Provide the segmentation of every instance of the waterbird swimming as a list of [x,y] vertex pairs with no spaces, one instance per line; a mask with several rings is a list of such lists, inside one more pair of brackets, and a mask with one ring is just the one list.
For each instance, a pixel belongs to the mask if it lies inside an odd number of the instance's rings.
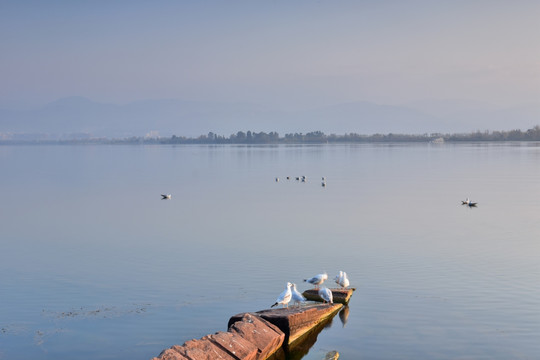
[[465,201],[462,201],[462,205],[468,205],[470,207],[476,207],[477,203],[478,202],[473,202],[468,198],[467,197]]
[[296,305],[297,304],[299,306],[301,302],[307,301],[306,300],[306,298],[297,290],[296,285],[294,282],[292,285],[292,292],[291,290],[292,295],[292,299]]
[[161,194],[162,198],[162,200],[169,199],[171,199],[172,195],[170,194]]
[[333,303],[333,296],[331,290],[325,287],[323,287],[319,289],[318,294],[323,300],[323,302]]
[[292,295],[291,289],[292,285],[289,281],[286,286],[286,289],[280,294],[276,300],[276,301],[271,307],[277,306],[278,304],[282,304],[282,307],[288,307],[288,303],[290,302]]
[[316,289],[318,289],[319,285],[321,285],[328,277],[328,276],[325,271],[325,273],[315,275],[314,277],[308,279],[304,279],[304,282],[307,282],[315,286]]

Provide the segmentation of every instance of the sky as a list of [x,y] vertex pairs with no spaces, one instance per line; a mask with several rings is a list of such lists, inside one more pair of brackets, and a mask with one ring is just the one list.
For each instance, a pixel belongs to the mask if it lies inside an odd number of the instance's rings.
[[0,1],[0,108],[39,106],[63,97],[81,96],[100,102],[122,104],[148,99],[181,99],[195,101],[248,102],[291,108],[359,101],[369,101],[384,104],[401,104],[428,99],[462,99],[509,106],[540,102],[540,1],[479,1],[475,0],[435,1],[328,0],[208,1]]

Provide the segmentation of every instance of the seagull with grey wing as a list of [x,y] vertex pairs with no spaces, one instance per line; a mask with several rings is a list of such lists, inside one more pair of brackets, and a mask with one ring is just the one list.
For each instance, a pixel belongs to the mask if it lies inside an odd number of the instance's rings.
[[304,282],[307,282],[315,286],[315,289],[318,289],[320,284],[324,283],[325,280],[327,280],[328,276],[326,272],[324,273],[315,275],[314,277],[308,279],[304,279]]
[[289,303],[292,297],[292,293],[291,289],[292,285],[289,281],[286,286],[286,288],[279,296],[276,300],[276,302],[270,307],[274,307],[278,305],[278,304],[282,304],[282,307],[288,307],[288,303]]

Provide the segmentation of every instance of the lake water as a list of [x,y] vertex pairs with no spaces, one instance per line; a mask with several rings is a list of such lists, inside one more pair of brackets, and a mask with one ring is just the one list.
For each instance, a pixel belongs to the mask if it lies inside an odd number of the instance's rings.
[[[170,346],[225,329],[230,315],[268,308],[289,281],[297,283],[300,290],[309,288],[301,280],[327,270],[331,280],[339,270],[345,270],[356,290],[350,303],[348,318],[336,316],[303,359],[322,359],[325,353],[335,349],[346,359],[540,359],[540,143],[491,144],[414,144],[282,146],[0,146],[0,359],[149,359]],[[476,209],[460,205],[467,196],[479,203]],[[172,193],[172,200],[160,200],[161,193]],[[293,179],[304,174],[308,181],[304,183]],[[326,176],[327,187],[321,187],[321,176]]]

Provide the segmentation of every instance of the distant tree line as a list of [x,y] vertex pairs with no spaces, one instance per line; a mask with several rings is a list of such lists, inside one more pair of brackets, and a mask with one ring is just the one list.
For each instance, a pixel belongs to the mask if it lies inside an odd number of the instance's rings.
[[301,133],[289,133],[281,136],[276,132],[264,132],[240,131],[227,137],[210,132],[206,135],[195,137],[176,136],[168,137],[134,137],[119,139],[98,138],[46,141],[13,141],[0,139],[0,144],[18,143],[79,144],[314,144],[337,143],[364,143],[419,142],[458,142],[501,141],[540,141],[540,126],[538,125],[530,129],[523,131],[518,129],[506,131],[477,131],[469,133],[453,134],[432,133],[416,134],[379,134],[365,135],[354,133],[340,135],[332,134],[328,135],[320,131],[309,132],[305,134]]
[[172,137],[155,139],[156,142],[163,144],[313,144],[336,143],[367,143],[390,142],[421,142],[444,141],[456,142],[469,141],[540,141],[540,127],[538,125],[525,131],[519,129],[507,131],[478,131],[470,133],[456,134],[428,133],[422,134],[381,134],[363,135],[355,133],[350,133],[342,135],[332,134],[328,135],[320,131],[309,132],[305,134],[301,133],[290,133],[286,134],[282,137],[276,132],[272,132],[268,133],[264,132],[240,131],[227,137],[210,132],[206,135],[202,135],[194,138],[173,135]]

